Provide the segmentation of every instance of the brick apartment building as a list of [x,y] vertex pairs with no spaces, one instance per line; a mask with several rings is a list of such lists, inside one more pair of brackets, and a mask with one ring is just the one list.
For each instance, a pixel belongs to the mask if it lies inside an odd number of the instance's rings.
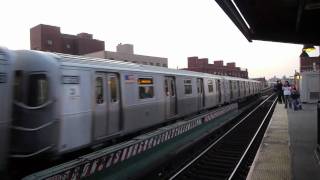
[[185,68],[185,70],[187,70],[201,72],[219,75],[223,75],[236,77],[247,78],[248,80],[248,73],[247,69],[243,70],[242,71],[240,67],[236,67],[236,64],[233,62],[229,63],[228,62],[226,66],[224,66],[223,60],[214,61],[213,65],[208,63],[208,58],[203,58],[199,59],[199,58],[195,56],[196,57],[188,57],[188,68]]
[[32,50],[37,50],[55,52],[70,54],[77,55],[81,55],[98,51],[104,50],[105,46],[104,41],[94,39],[92,34],[85,33],[81,33],[76,35],[62,34],[60,31],[60,27],[48,25],[40,24],[30,29],[30,45]]
[[99,51],[91,53],[85,54],[84,56],[101,58],[115,60],[140,64],[149,65],[155,66],[168,67],[168,59],[163,57],[148,56],[144,55],[134,54],[134,46],[131,44],[121,44],[121,43],[117,45],[117,50],[116,52],[110,51]]
[[311,71],[320,71],[320,57],[300,57],[300,72]]

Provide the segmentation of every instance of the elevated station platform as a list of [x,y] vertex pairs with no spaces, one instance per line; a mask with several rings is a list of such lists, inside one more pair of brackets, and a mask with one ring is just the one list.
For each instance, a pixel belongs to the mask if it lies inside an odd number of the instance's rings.
[[283,104],[278,103],[276,107],[269,126],[262,141],[261,145],[253,163],[247,179],[252,180],[280,180],[290,179],[295,180],[316,179],[320,179],[320,165],[318,156],[316,152],[317,142],[317,104],[303,104],[303,110],[294,111],[291,109],[285,109]]

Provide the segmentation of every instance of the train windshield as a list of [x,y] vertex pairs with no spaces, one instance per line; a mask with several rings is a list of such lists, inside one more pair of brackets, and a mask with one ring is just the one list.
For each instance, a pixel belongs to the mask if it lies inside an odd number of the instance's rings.
[[31,106],[32,107],[39,106],[47,102],[48,98],[48,80],[46,75],[44,74],[32,74],[29,76],[28,91],[28,96],[27,105]]

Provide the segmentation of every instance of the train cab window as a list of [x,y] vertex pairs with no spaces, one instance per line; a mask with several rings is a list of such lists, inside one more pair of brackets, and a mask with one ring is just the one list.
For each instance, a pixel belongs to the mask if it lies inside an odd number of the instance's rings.
[[109,83],[110,87],[110,98],[111,102],[116,102],[118,101],[117,88],[117,78],[115,77],[110,77]]
[[152,78],[140,78],[138,79],[139,91],[139,98],[142,99],[152,98],[154,97],[154,93],[153,80]]
[[39,106],[47,102],[48,98],[48,80],[46,75],[44,74],[32,74],[29,76],[29,80],[28,85],[29,85],[28,90],[28,98],[27,105],[31,106],[32,107]]
[[15,71],[15,75],[14,88],[14,99],[19,102],[22,102],[22,96],[23,98],[22,89],[23,87],[22,86],[23,74],[21,70],[17,71]]
[[213,81],[212,80],[208,80],[208,89],[209,93],[213,92]]
[[184,84],[185,94],[192,94],[192,87],[191,80],[184,80]]
[[99,104],[103,104],[104,100],[103,95],[103,78],[101,77],[97,77],[96,80],[96,103]]

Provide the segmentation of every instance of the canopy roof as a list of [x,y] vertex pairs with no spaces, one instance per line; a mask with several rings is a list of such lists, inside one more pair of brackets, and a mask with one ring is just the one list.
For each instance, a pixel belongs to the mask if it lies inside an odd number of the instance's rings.
[[249,41],[256,40],[270,41],[290,43],[320,45],[320,0],[215,0],[224,11],[243,34]]

